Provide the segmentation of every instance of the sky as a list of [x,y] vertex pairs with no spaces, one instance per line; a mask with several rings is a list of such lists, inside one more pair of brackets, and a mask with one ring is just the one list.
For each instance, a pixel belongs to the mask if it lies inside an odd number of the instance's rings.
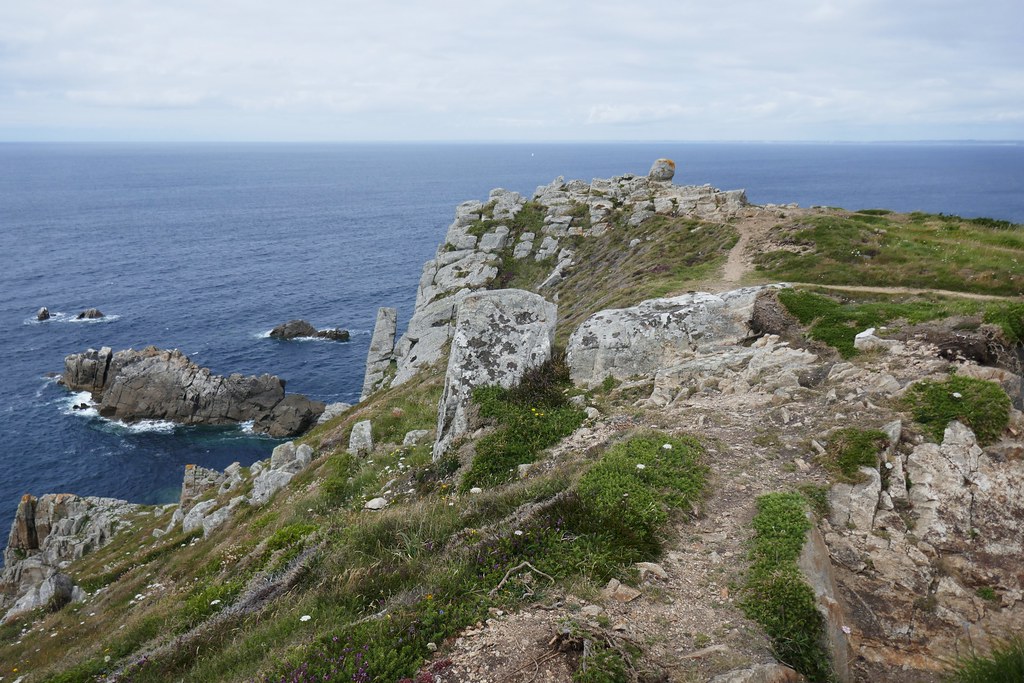
[[0,3],[0,141],[437,141],[1004,140],[1024,140],[1024,3],[1020,0],[784,0],[560,1],[260,0],[10,0]]

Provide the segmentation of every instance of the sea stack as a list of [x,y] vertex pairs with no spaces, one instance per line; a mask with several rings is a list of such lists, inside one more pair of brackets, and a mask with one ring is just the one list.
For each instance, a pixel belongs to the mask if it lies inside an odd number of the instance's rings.
[[37,321],[45,321],[51,318],[48,308],[44,306],[39,309],[36,315]]

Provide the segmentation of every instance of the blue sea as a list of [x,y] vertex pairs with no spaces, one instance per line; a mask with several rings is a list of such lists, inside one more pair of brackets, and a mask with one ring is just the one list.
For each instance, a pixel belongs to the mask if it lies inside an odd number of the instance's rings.
[[[645,174],[654,158],[669,157],[678,162],[676,183],[746,189],[751,202],[929,211],[1024,221],[1024,144],[622,144],[0,144],[0,380],[5,393],[0,410],[0,528],[5,529],[22,493],[66,492],[117,497],[145,503],[175,502],[185,463],[222,468],[236,460],[246,464],[267,456],[277,442],[238,429],[184,428],[161,423],[124,426],[70,408],[75,398],[53,380],[67,354],[104,346],[178,348],[216,373],[273,373],[287,380],[287,389],[328,402],[357,400],[376,308],[398,307],[401,327],[410,315],[422,263],[431,258],[460,201],[485,198],[493,186],[527,193],[559,176],[589,180],[628,173]],[[305,318],[318,327],[345,327],[353,333],[350,343],[271,340],[265,332],[292,318]],[[74,315],[91,306],[108,315],[100,321],[74,322]],[[49,322],[35,322],[35,312],[44,305],[55,315]]]

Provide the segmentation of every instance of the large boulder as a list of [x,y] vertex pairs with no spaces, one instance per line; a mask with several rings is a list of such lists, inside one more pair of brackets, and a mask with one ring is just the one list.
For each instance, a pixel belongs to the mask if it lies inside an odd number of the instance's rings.
[[370,394],[383,387],[394,356],[395,341],[397,328],[397,308],[380,307],[378,311],[373,333],[368,351],[363,385],[359,401],[365,400]]
[[718,294],[694,292],[671,298],[647,300],[632,308],[603,310],[592,315],[572,335],[567,346],[567,356],[573,382],[584,387],[595,387],[609,376],[621,380],[640,376],[652,378],[659,369],[671,366],[704,353],[733,346],[750,334],[749,322],[755,298],[761,287],[751,287]]
[[670,159],[664,158],[660,158],[654,162],[649,172],[648,176],[651,180],[660,181],[671,181],[674,176],[676,168],[675,162]]
[[91,392],[98,403],[100,416],[127,422],[145,419],[167,420],[188,425],[225,425],[253,421],[257,431],[283,437],[297,434],[313,425],[324,409],[324,404],[294,394],[285,399],[284,381],[274,376],[213,375],[209,369],[198,366],[178,350],[169,351],[150,346],[141,351],[127,350],[111,354],[109,348],[66,356],[62,382],[72,390]]
[[557,307],[538,295],[520,290],[492,290],[468,295],[459,303],[444,387],[439,407],[437,435],[433,450],[435,459],[441,456],[468,427],[467,408],[474,388],[487,385],[499,385],[507,388],[516,385],[527,370],[543,363],[550,358],[557,319]]

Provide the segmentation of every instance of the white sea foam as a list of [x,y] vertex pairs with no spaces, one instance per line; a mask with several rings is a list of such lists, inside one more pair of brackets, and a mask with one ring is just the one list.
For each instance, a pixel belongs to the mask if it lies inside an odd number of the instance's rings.
[[121,315],[106,315],[102,318],[88,319],[89,318],[78,319],[76,314],[71,314],[64,312],[51,312],[49,320],[39,320],[34,316],[23,320],[23,324],[28,325],[36,325],[62,323],[78,323],[97,324],[113,322],[120,319]]
[[[63,406],[61,412],[66,415],[74,415],[87,418],[94,418],[99,416],[97,405],[92,399],[91,392],[76,392],[61,400],[60,403]],[[79,406],[84,404],[88,406],[86,409],[78,409],[74,406]]]
[[125,423],[114,420],[113,424],[131,433],[172,433],[178,425],[174,422],[161,420],[142,420],[132,423]]
[[249,420],[251,421],[246,421],[239,424],[240,430],[245,434],[254,434],[254,420]]
[[272,330],[266,330],[266,331],[255,334],[255,338],[261,339],[265,339],[270,338],[270,337]]

